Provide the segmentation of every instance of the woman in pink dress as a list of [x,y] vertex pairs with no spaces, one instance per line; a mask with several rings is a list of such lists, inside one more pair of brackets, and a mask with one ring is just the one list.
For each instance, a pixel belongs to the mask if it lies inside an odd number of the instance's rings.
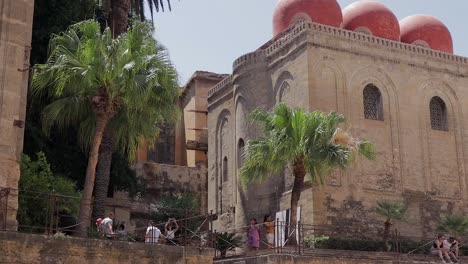
[[249,249],[253,251],[257,251],[259,250],[260,242],[260,238],[259,227],[255,218],[252,218],[250,221],[250,225],[248,233],[248,243]]

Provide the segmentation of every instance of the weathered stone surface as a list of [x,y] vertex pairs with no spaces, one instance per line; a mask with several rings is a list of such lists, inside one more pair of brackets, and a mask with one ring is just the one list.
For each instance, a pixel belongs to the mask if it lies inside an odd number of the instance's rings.
[[[34,0],[3,0],[0,4],[0,122],[0,188],[12,188],[16,192],[20,175],[19,166],[23,145],[23,141],[27,91],[29,72],[29,56],[31,47],[32,25],[32,21],[34,6]],[[11,194],[7,201],[0,196],[0,203],[6,203],[7,211],[6,223],[4,223],[5,218],[0,217],[0,230],[5,226],[15,229],[16,225],[16,211],[18,207],[17,196]]]
[[417,264],[440,263],[434,256],[412,255],[403,254],[399,256],[395,254],[368,252],[359,252],[347,251],[347,252],[331,250],[320,250],[306,253],[306,256],[297,256],[286,254],[281,255],[273,254],[267,254],[260,256],[254,256],[228,259],[224,260],[217,260],[213,263],[220,264],[274,264],[278,263],[287,264]]
[[[208,174],[209,208],[221,215],[215,226],[218,230],[244,226],[249,218],[262,219],[264,215],[289,208],[290,172],[271,177],[262,184],[251,185],[244,191],[239,184],[239,171],[242,149],[238,147],[238,142],[260,137],[258,129],[245,116],[255,108],[270,109],[279,102],[308,110],[335,111],[345,114],[351,125],[350,130],[355,136],[375,142],[378,158],[372,162],[359,159],[347,172],[337,172],[328,180],[329,184],[322,187],[308,186],[303,192],[301,202],[303,224],[349,226],[359,234],[366,232],[375,236],[381,234],[384,220],[373,211],[378,199],[405,200],[409,207],[407,221],[397,226],[404,235],[416,237],[433,237],[437,223],[448,213],[466,214],[468,210],[468,176],[465,166],[468,161],[468,123],[463,113],[468,111],[468,59],[437,51],[332,27],[306,22],[302,22],[274,41],[269,42],[256,51],[242,56],[234,62],[233,74],[212,88],[208,95],[208,145]],[[380,91],[383,120],[367,120],[364,115],[363,90],[369,84],[375,85]],[[448,131],[432,130],[429,103],[436,96],[445,101]]]
[[35,235],[7,232],[0,232],[0,263],[69,263],[71,264],[78,263],[121,264],[126,263],[151,263],[166,264],[170,263],[179,264],[206,264],[213,263],[213,259],[214,253],[212,249],[205,249],[189,247],[184,247],[160,245],[148,245],[141,243],[135,243],[104,240],[98,240],[71,238],[57,238]]
[[[145,191],[144,195],[133,198],[128,198],[128,193],[122,192],[115,192],[113,198],[108,198],[106,210],[114,213],[116,222],[124,224],[129,231],[138,230],[138,233],[142,236],[148,220],[151,216],[152,211],[161,199],[162,196],[169,195],[191,194],[200,205],[200,212],[189,212],[198,215],[203,215],[207,214],[207,171],[206,167],[202,164],[195,167],[178,166],[145,162],[139,162],[134,167],[137,175],[145,185]],[[183,218],[183,211],[180,217]]]

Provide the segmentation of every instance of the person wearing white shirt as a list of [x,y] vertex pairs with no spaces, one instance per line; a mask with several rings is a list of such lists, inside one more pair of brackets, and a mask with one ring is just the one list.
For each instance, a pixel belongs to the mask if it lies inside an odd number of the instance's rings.
[[153,244],[157,244],[159,242],[159,238],[161,234],[161,231],[155,226],[153,221],[149,221],[145,236],[145,243]]

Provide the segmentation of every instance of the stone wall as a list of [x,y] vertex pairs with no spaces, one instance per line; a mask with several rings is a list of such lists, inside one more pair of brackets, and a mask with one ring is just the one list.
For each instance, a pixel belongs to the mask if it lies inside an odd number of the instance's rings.
[[297,256],[285,254],[283,255],[269,254],[271,255],[254,256],[221,260],[217,260],[213,263],[220,264],[274,264],[278,263],[287,264],[416,264],[439,263],[434,256],[412,255],[400,255],[383,253],[363,252],[346,252],[329,250],[331,251],[319,251],[311,253],[307,256]]
[[202,163],[197,167],[178,166],[145,162],[135,164],[134,169],[137,175],[145,185],[145,191],[144,195],[133,198],[129,198],[127,193],[123,192],[118,192],[114,193],[114,198],[107,198],[107,210],[114,213],[116,223],[121,223],[125,224],[127,230],[131,232],[144,229],[147,225],[148,220],[151,218],[151,208],[160,201],[161,197],[167,195],[192,194],[200,205],[200,210],[196,215],[202,215],[207,213],[207,169]]
[[[262,184],[252,185],[245,191],[239,187],[239,166],[242,162],[238,143],[241,138],[246,142],[259,136],[258,130],[244,117],[255,108],[270,109],[276,104],[282,102],[311,111],[337,111],[345,115],[351,125],[350,130],[354,136],[375,142],[377,159],[372,162],[359,159],[349,170],[331,175],[326,186],[320,187],[310,186],[304,189],[300,205],[303,210],[303,224],[325,225],[354,230],[360,235],[378,236],[385,221],[373,212],[377,200],[404,200],[409,206],[407,221],[396,224],[403,235],[415,237],[433,237],[437,223],[447,214],[466,214],[468,210],[468,173],[465,165],[468,161],[468,123],[463,114],[468,111],[468,59],[437,51],[319,24],[304,22],[296,25],[285,35],[259,50],[242,56],[234,62],[233,74],[211,89],[208,97],[209,153],[209,207],[221,215],[216,225],[218,229],[244,226],[250,217],[262,218],[264,214],[286,209],[289,205],[290,173],[274,175]],[[364,89],[369,85],[377,87],[380,94],[381,118],[377,120],[366,119],[364,113]],[[430,101],[437,96],[446,106],[447,130],[434,130],[431,125]],[[228,162],[226,174],[223,162],[224,156]],[[224,174],[232,176],[225,181]]]
[[[31,47],[32,26],[34,5],[34,0],[1,0],[0,5],[0,123],[0,187],[17,189],[20,175],[20,168],[19,164],[23,147],[23,141],[29,70],[29,58]],[[10,199],[6,200],[4,195],[0,195],[0,228],[16,226],[16,211],[18,204],[16,197],[16,191],[11,191],[14,192]],[[6,217],[1,212],[2,206],[9,209]]]
[[104,240],[96,240],[72,238],[56,238],[37,235],[24,234],[11,232],[0,232],[0,263],[64,263],[71,264],[86,263],[113,264],[117,263],[121,264],[128,263],[151,263],[166,264],[170,263],[179,264],[207,264],[212,263],[214,252],[210,249],[203,249],[188,247],[182,247],[159,245],[148,245],[141,243],[135,243]]

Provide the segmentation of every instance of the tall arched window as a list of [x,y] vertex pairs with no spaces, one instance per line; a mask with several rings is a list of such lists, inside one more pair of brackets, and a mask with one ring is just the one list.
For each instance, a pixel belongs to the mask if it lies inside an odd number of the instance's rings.
[[365,119],[375,120],[379,120],[383,121],[384,119],[382,98],[380,90],[374,85],[373,84],[369,84],[364,88],[363,93],[364,115]]
[[245,145],[244,140],[241,138],[240,137],[238,144],[238,159],[237,164],[238,162],[238,167],[239,169],[242,168],[243,164],[244,149]]
[[430,112],[431,126],[433,130],[438,130],[447,131],[448,129],[447,114],[447,110],[445,102],[439,97],[436,96],[431,99],[430,104]]
[[227,157],[224,157],[222,166],[223,170],[222,169],[223,175],[222,173],[223,178],[223,182],[229,181],[228,180],[228,161]]

